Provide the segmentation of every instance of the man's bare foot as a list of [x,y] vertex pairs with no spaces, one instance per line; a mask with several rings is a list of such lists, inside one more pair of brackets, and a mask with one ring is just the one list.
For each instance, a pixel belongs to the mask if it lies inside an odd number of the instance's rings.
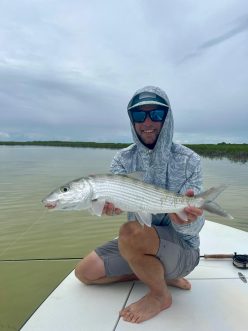
[[189,290],[191,289],[191,285],[189,281],[184,278],[180,278],[176,279],[166,280],[166,284],[169,286],[177,287],[185,290]]
[[123,320],[126,321],[133,323],[140,323],[153,317],[163,310],[170,307],[172,300],[170,293],[169,292],[164,295],[160,297],[158,296],[153,295],[150,293],[145,296],[138,301],[132,304],[125,308],[120,312],[120,316],[123,317]]

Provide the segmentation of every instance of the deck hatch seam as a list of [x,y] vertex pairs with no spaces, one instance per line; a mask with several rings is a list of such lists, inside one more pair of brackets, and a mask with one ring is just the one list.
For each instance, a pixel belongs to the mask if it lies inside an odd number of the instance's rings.
[[[123,304],[121,308],[122,309],[125,307],[130,296],[135,284],[135,280],[132,284],[132,285]],[[112,331],[116,331],[116,329],[119,323],[121,317],[119,315]]]

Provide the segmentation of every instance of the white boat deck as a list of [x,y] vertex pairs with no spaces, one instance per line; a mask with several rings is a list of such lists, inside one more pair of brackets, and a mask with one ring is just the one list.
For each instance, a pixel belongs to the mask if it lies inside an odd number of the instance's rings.
[[[140,282],[133,282],[94,286],[85,286],[76,279],[73,272],[61,283],[24,326],[21,330],[26,331],[107,331],[152,330],[191,331],[195,329],[199,331],[247,331],[248,293],[248,283],[241,280],[239,273],[242,273],[248,280],[248,270],[240,269],[233,266],[231,260],[207,260],[201,259],[200,263],[192,273],[187,277],[192,283],[192,291],[187,291],[171,288],[173,300],[172,306],[152,319],[140,324],[131,324],[118,318],[118,313],[125,305],[137,300],[145,294],[147,290],[144,284]],[[236,252],[240,254],[248,253],[248,233],[207,221],[201,234],[201,254],[230,253]]]

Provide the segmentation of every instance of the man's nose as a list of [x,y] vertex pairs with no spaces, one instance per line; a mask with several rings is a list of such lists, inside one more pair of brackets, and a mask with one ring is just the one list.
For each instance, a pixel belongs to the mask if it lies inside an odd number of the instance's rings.
[[142,123],[146,125],[151,125],[153,122],[148,114],[144,122]]

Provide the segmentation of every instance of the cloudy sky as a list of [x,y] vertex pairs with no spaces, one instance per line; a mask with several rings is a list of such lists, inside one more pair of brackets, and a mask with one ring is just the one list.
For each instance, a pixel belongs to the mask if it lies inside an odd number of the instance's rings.
[[116,141],[131,142],[129,122],[125,107],[135,90],[146,85],[156,85],[164,89],[170,98],[175,121],[175,131],[174,140],[183,143],[248,142],[248,0],[210,0],[206,1],[192,0],[128,0],[122,1],[106,0],[0,0],[0,140],[47,140]]

